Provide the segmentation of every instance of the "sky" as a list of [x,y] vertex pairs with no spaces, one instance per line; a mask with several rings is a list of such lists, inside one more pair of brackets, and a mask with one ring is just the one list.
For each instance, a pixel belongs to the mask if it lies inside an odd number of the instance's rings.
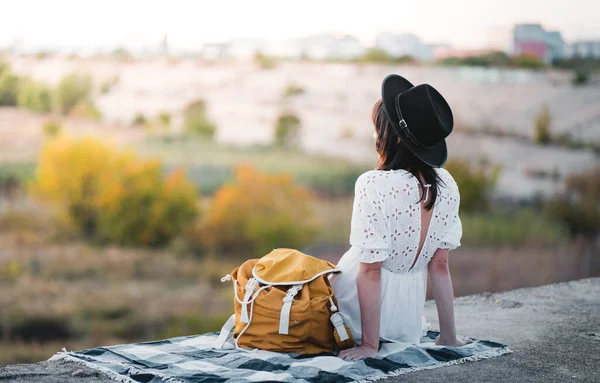
[[481,48],[488,44],[491,30],[508,32],[514,23],[521,22],[542,23],[546,29],[559,29],[567,41],[579,39],[600,39],[600,0],[319,0],[58,0],[1,0],[0,5],[0,48],[16,44],[40,47],[83,47],[87,49],[125,47],[157,46],[164,35],[168,35],[170,46],[185,49],[196,49],[206,42],[218,42],[236,38],[257,38],[282,39],[322,33],[352,34],[366,44],[372,43],[376,34],[383,31],[418,34],[426,43],[448,43],[460,48]]

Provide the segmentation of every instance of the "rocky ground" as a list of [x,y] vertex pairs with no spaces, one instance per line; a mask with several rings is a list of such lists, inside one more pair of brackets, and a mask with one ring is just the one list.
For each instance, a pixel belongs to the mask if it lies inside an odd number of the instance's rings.
[[[514,353],[497,358],[409,374],[390,380],[390,382],[499,382],[600,382],[600,277],[583,280],[492,294],[480,294],[456,299],[456,310],[458,333],[472,337],[497,341],[508,344]],[[34,364],[26,364],[0,367],[0,382],[35,383],[39,382],[60,383],[108,383],[113,381],[102,375],[70,362],[42,362]],[[433,327],[437,328],[435,305],[428,301],[426,308],[426,314]]]

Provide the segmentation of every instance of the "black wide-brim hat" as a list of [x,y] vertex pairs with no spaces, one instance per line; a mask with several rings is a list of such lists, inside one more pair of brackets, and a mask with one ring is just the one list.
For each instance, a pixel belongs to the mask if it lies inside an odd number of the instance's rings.
[[382,85],[382,101],[387,114],[397,134],[406,147],[416,156],[429,166],[440,167],[444,165],[448,157],[447,145],[445,139],[453,130],[453,115],[450,107],[442,95],[428,83],[415,86],[403,77],[392,73],[384,79]]

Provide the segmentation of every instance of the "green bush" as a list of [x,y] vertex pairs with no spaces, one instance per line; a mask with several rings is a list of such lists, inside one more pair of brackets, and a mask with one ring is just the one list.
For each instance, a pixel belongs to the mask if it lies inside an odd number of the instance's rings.
[[6,72],[10,72],[10,68],[9,64],[3,61],[2,60],[0,56],[0,75],[4,74]]
[[122,47],[119,47],[113,51],[112,55],[116,58],[121,61],[132,61],[134,58],[132,54],[126,49]]
[[114,86],[119,83],[120,79],[119,76],[113,76],[104,82],[100,87],[100,93],[103,94],[109,93]]
[[254,61],[258,64],[261,69],[272,69],[276,67],[277,66],[277,62],[275,58],[264,55],[261,51],[257,51],[254,57]]
[[385,51],[377,48],[371,48],[364,53],[357,61],[362,62],[386,63],[392,62],[393,60],[392,56]]
[[197,199],[196,188],[186,178],[180,168],[164,178],[162,164],[158,161],[138,159],[134,154],[117,151],[103,143],[90,139],[75,140],[57,139],[49,142],[42,152],[32,190],[40,199],[53,203],[63,211],[67,219],[87,238],[96,242],[136,246],[162,246],[183,232],[186,226],[194,220],[197,214]]
[[35,54],[36,59],[40,60],[44,60],[51,57],[53,53],[45,51],[40,51]]
[[77,73],[72,73],[65,76],[59,83],[55,91],[55,101],[58,112],[64,115],[68,115],[75,107],[84,103],[89,103],[92,89],[92,79],[90,75]]
[[47,84],[33,81],[29,79],[23,81],[18,93],[18,98],[17,102],[19,107],[40,113],[48,113],[52,111],[53,100],[52,99],[52,89]]
[[63,341],[71,338],[76,335],[73,330],[69,318],[51,314],[45,314],[41,315],[36,315],[18,318],[11,318],[10,325],[6,330],[10,339],[28,342],[45,342],[59,340]]
[[552,138],[550,129],[551,127],[551,121],[552,119],[550,111],[547,105],[544,105],[537,114],[534,129],[535,127],[534,137],[535,141],[540,144],[546,144],[550,142]]
[[144,114],[140,112],[137,112],[132,121],[132,126],[136,126],[145,125],[148,121]]
[[284,97],[291,97],[305,93],[305,89],[299,86],[294,84],[289,84],[286,88],[284,92]]
[[58,136],[62,133],[63,128],[59,122],[55,121],[52,120],[45,123],[42,128],[44,136],[47,138],[54,138]]
[[0,106],[17,106],[18,100],[18,96],[19,88],[21,83],[21,79],[17,76],[11,73],[9,69],[4,69],[0,74]]
[[0,195],[5,198],[7,197],[9,198],[15,196],[16,192],[20,189],[23,183],[21,179],[15,174],[11,170],[13,169],[7,169],[3,166],[0,170]]
[[371,48],[366,51],[362,56],[354,61],[360,62],[373,63],[385,63],[408,64],[416,64],[417,60],[413,57],[408,55],[404,55],[397,57],[391,55],[385,51],[377,48]]
[[172,117],[170,113],[166,112],[162,112],[158,115],[158,119],[163,126],[168,128],[170,125]]
[[547,66],[536,57],[531,55],[521,55],[512,58],[511,62],[513,66],[519,68],[537,70],[543,69]]
[[545,64],[533,56],[524,55],[511,58],[504,52],[497,51],[486,54],[463,57],[450,57],[444,58],[438,61],[438,64],[455,66],[459,65],[485,67],[514,67],[530,69],[540,69],[545,67]]
[[573,76],[572,81],[573,85],[580,86],[589,83],[591,76],[590,71],[582,68],[578,68],[573,71]]
[[573,236],[581,235],[593,237],[597,235],[600,231],[600,186],[600,166],[593,169],[579,174],[575,174],[568,177],[566,183],[566,192],[548,201],[546,205],[546,211],[548,215],[565,223]]
[[193,136],[208,139],[213,139],[216,132],[216,126],[212,122],[208,120],[206,104],[204,100],[199,99],[192,102],[186,106],[183,112],[184,126],[185,132]]
[[92,102],[88,100],[89,101],[83,101],[79,103],[72,108],[68,114],[69,117],[77,119],[85,119],[100,120],[102,119],[102,115],[100,111]]
[[274,135],[274,141],[276,146],[281,146],[290,147],[295,146],[298,144],[301,127],[301,122],[298,116],[293,113],[288,111],[280,114],[276,123]]
[[443,167],[451,173],[458,185],[461,196],[461,203],[460,205],[461,211],[482,211],[487,209],[489,205],[489,197],[496,184],[501,168],[498,166],[491,166],[483,162],[477,165],[475,165],[466,160],[460,159],[452,159]]

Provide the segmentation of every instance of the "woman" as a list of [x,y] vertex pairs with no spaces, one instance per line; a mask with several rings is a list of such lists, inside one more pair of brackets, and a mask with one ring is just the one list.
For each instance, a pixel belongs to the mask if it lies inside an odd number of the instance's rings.
[[340,357],[349,360],[357,360],[376,355],[380,340],[418,344],[425,329],[423,317],[428,271],[439,316],[440,334],[436,340],[437,344],[460,346],[470,342],[456,336],[453,308],[453,290],[448,268],[448,251],[461,245],[462,228],[458,214],[460,198],[458,188],[451,175],[441,168],[448,158],[445,138],[452,132],[453,120],[451,109],[441,94],[428,84],[413,86],[409,81],[398,75],[390,75],[383,80],[382,97],[373,107],[372,116],[378,157],[377,169],[369,171],[359,177],[356,183],[350,238],[351,247],[337,265],[343,270],[332,282],[340,311],[348,322],[358,346],[341,352]]

